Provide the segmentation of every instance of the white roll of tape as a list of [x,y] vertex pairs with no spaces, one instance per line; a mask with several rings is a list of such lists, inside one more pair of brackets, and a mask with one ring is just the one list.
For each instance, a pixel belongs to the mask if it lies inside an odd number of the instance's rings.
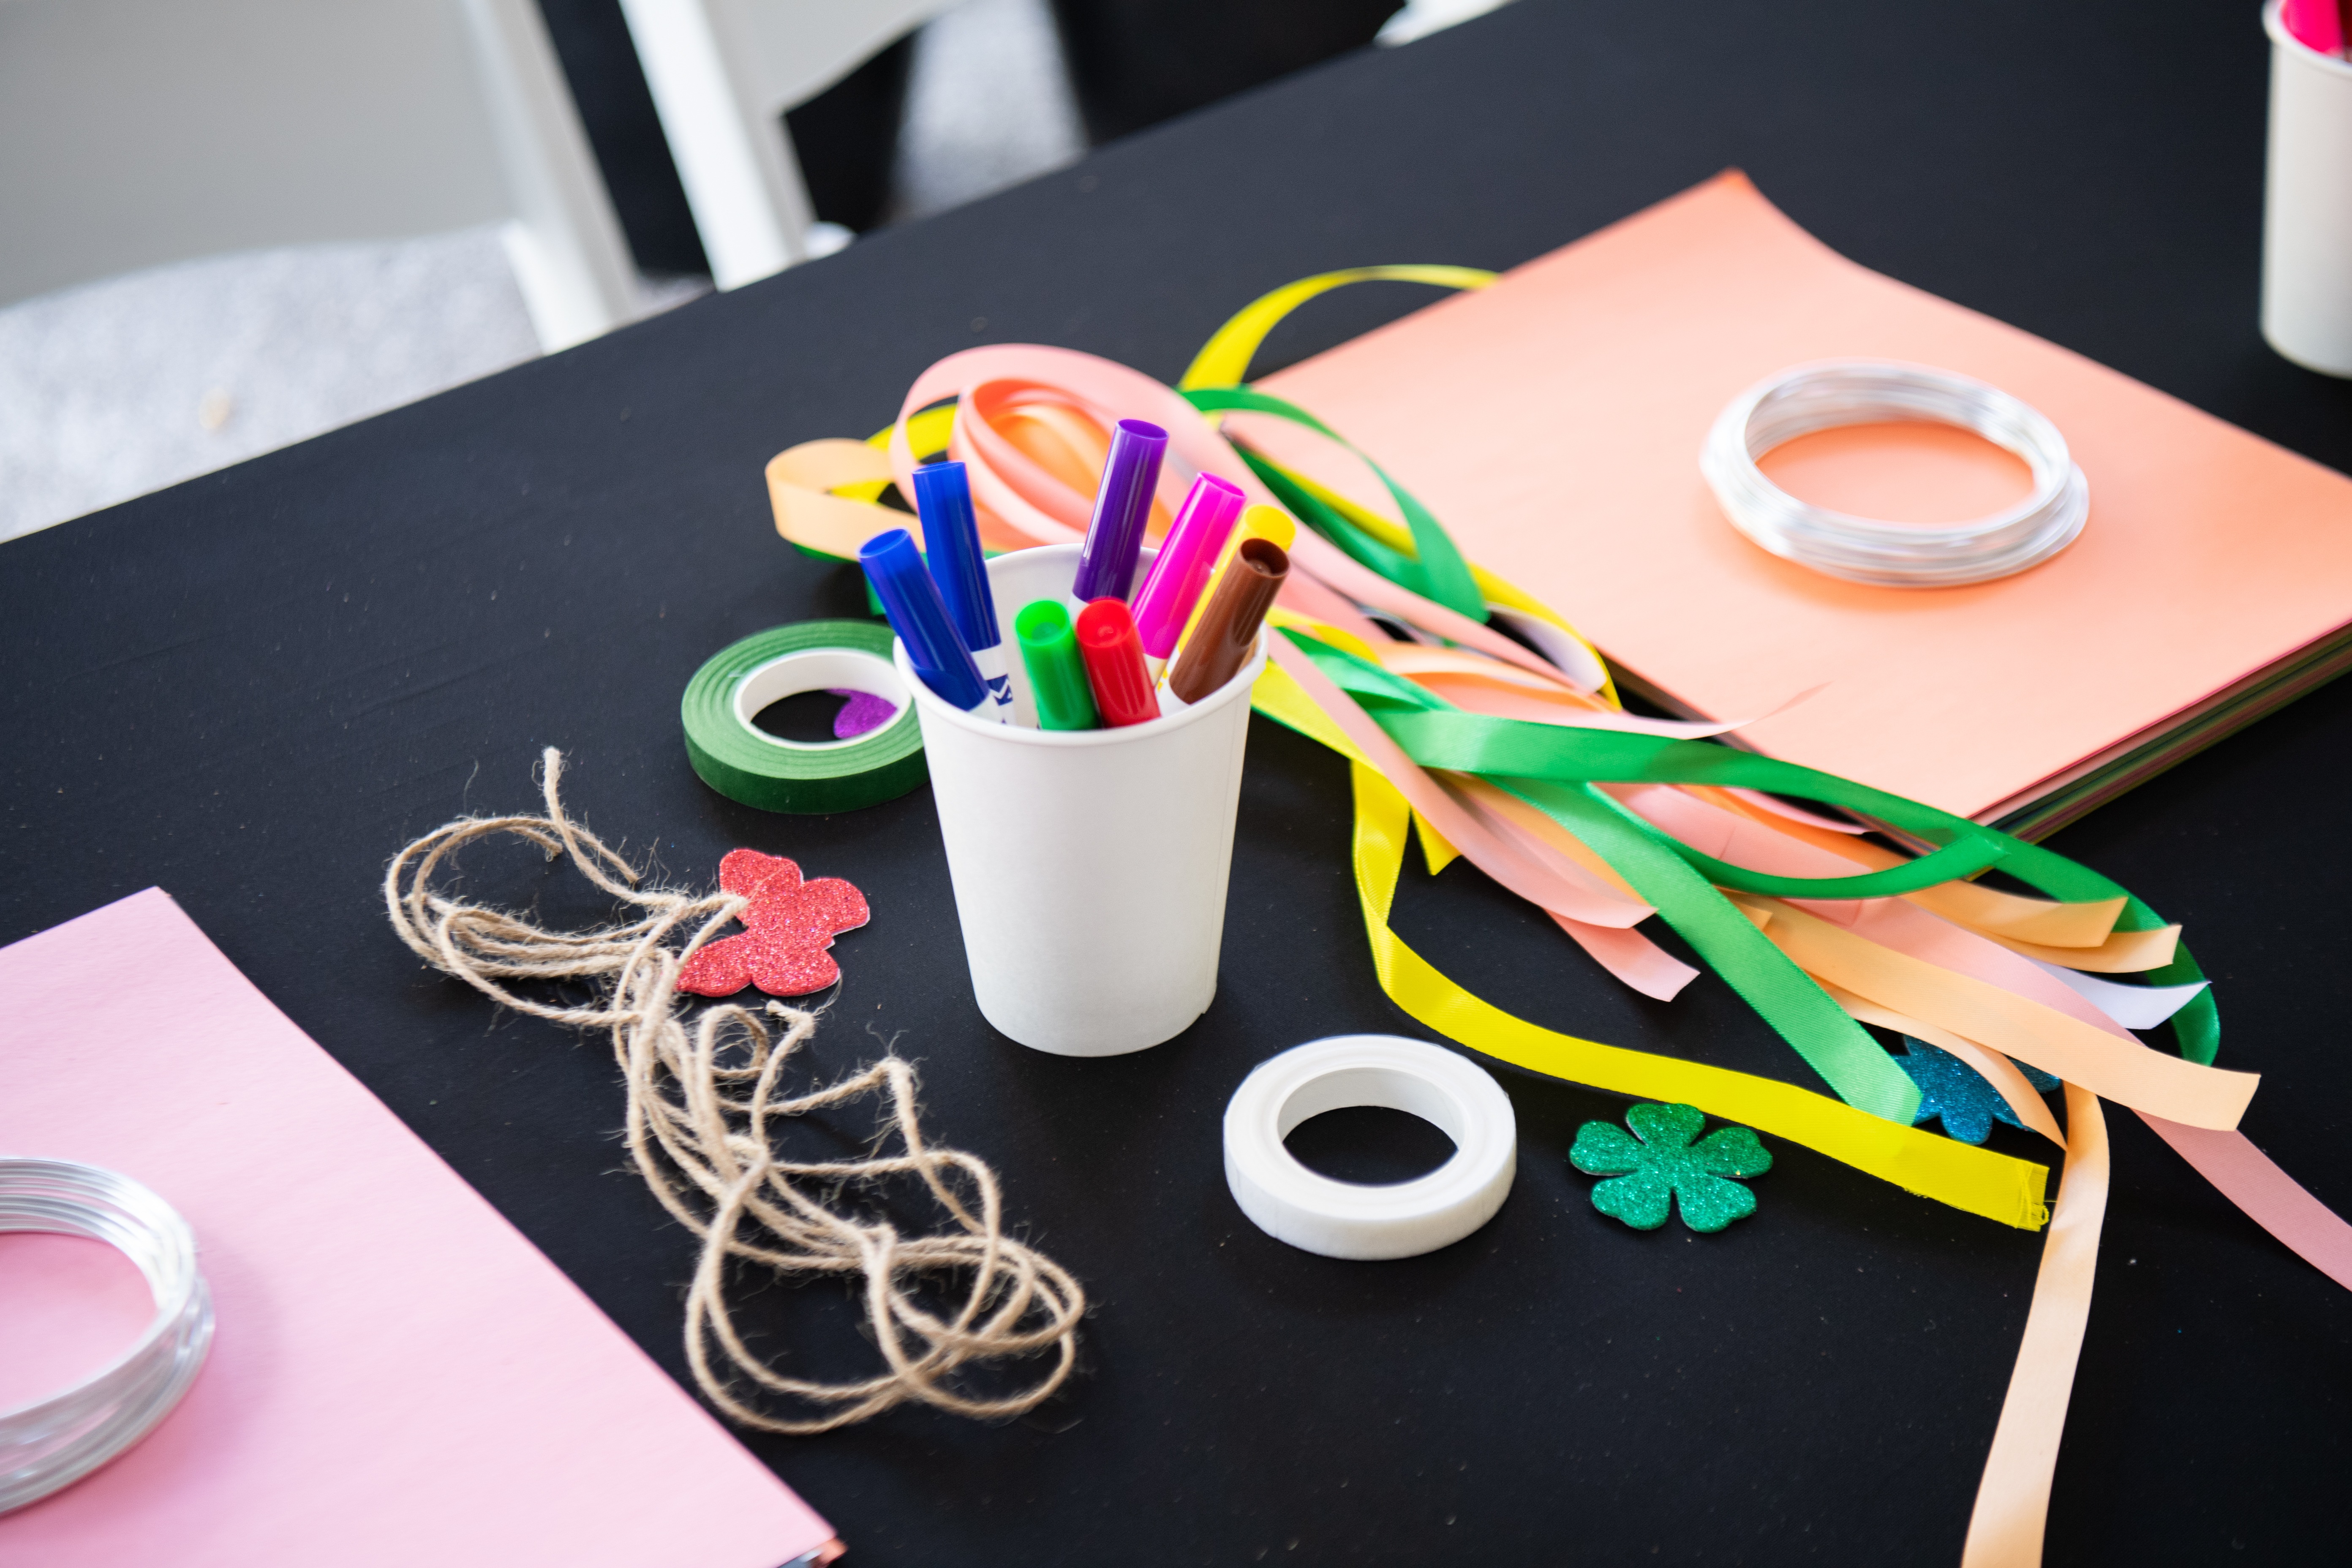
[[[2040,412],[1999,388],[1951,372],[1895,362],[1853,360],[1796,365],[1750,388],[1724,409],[1703,444],[1699,468],[1731,524],[1765,550],[1832,576],[1875,585],[1927,588],[1979,584],[2022,572],[2065,549],[2084,530],[2088,510],[2087,482],[2055,425]],[[2033,477],[2032,493],[2006,510],[1973,522],[1917,525],[1854,517],[1804,501],[1782,489],[1760,470],[1758,460],[1774,448],[1802,436],[1849,426],[1901,422],[1943,423],[1969,430],[2023,460]]]
[[100,1240],[117,1248],[146,1277],[155,1310],[142,1337],[107,1365],[60,1393],[0,1411],[0,1515],[32,1503],[91,1473],[141,1440],[178,1405],[205,1363],[215,1330],[210,1289],[198,1266],[196,1239],[185,1221],[157,1194],[125,1175],[76,1162],[0,1156],[0,1232],[49,1233]]
[[[1238,1205],[1255,1224],[1277,1239],[1324,1257],[1367,1260],[1407,1258],[1435,1250],[1467,1237],[1489,1221],[1507,1195],[1516,1173],[1516,1121],[1509,1100],[1493,1078],[1470,1060],[1435,1045],[1392,1036],[1360,1035],[1326,1038],[1294,1047],[1259,1065],[1236,1090],[1224,1115],[1223,1136],[1227,1183]],[[1284,1141],[1301,1123],[1328,1110],[1358,1106],[1387,1107],[1417,1115],[1448,1133],[1457,1149],[1438,1170],[1406,1182],[1381,1186],[1344,1183],[1311,1172],[1288,1152]]]

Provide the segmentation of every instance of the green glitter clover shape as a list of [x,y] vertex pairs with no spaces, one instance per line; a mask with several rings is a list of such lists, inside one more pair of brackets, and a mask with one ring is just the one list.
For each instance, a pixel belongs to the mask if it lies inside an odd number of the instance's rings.
[[1752,1192],[1734,1178],[1748,1178],[1769,1172],[1772,1158],[1753,1131],[1744,1127],[1724,1127],[1694,1143],[1706,1121],[1701,1110],[1685,1104],[1638,1104],[1625,1117],[1639,1140],[1611,1122],[1591,1121],[1580,1128],[1569,1158],[1581,1173],[1615,1178],[1597,1184],[1590,1195],[1596,1209],[1640,1230],[1661,1227],[1677,1200],[1684,1224],[1694,1232],[1715,1233],[1754,1213],[1758,1203]]

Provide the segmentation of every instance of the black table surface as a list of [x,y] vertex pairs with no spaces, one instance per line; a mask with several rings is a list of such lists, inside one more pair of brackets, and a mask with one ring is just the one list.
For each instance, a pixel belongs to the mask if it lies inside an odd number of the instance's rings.
[[[2042,1239],[1949,1211],[1783,1143],[1753,1220],[1716,1237],[1632,1232],[1597,1215],[1563,1157],[1578,1126],[1625,1102],[1500,1067],[1523,1140],[1517,1189],[1492,1225],[1437,1255],[1374,1266],[1311,1258],[1256,1232],[1224,1191],[1217,1126],[1227,1096],[1257,1060],[1317,1036],[1416,1029],[1377,989],[1348,874],[1345,766],[1288,731],[1253,720],[1218,1001],[1185,1037],[1132,1058],[1076,1062],[1029,1053],[990,1030],[971,1003],[929,793],[828,819],[763,816],[707,791],[683,757],[676,703],[689,673],[722,644],[782,621],[863,612],[854,575],[788,551],[772,533],[761,464],[789,443],[876,428],[928,362],[976,342],[1066,343],[1172,378],[1215,324],[1262,289],[1325,268],[1382,261],[1518,264],[1734,164],[1814,234],[1864,263],[2053,339],[2326,463],[2352,466],[2352,392],[2273,356],[2255,333],[2266,49],[2251,1],[1772,0],[1662,6],[1628,0],[1528,0],[1403,50],[1360,55],[1108,150],[1065,173],[567,353],[0,549],[0,939],[15,940],[153,883],[677,1375],[688,1239],[619,1166],[620,1083],[604,1047],[510,1016],[413,961],[386,929],[377,883],[394,848],[462,810],[532,809],[539,748],[567,751],[570,802],[595,829],[706,885],[727,848],[750,844],[858,883],[876,917],[837,946],[848,980],[815,1052],[828,1072],[895,1047],[920,1062],[930,1131],[996,1163],[1019,1224],[1089,1287],[1081,1374],[1045,1409],[996,1426],[911,1409],[823,1438],[747,1438],[872,1563],[1955,1560],[2025,1314]],[[2051,1511],[2050,1562],[2316,1562],[2352,1557],[2339,1486],[2352,1451],[2352,1301],[2230,1206],[2129,1115],[2114,1113],[2115,1194]],[[2339,814],[2352,688],[2332,688],[2193,760],[2055,840],[2183,921],[2221,992],[2225,1063],[2269,1074],[2245,1130],[2334,1207],[2352,1205],[2347,1144]],[[1797,1061],[1710,975],[1670,1005],[1633,997],[1467,865],[1430,879],[1416,862],[1399,896],[1402,934],[1473,990],[1550,1027],[1803,1079]],[[823,1285],[764,1299],[798,1371],[863,1370],[849,1304]],[[1340,341],[1429,297],[1382,284],[1320,302],[1276,335],[1268,365]],[[585,917],[595,910],[562,868],[486,858],[474,888]],[[1331,1157],[1378,1158],[1360,1128]]]

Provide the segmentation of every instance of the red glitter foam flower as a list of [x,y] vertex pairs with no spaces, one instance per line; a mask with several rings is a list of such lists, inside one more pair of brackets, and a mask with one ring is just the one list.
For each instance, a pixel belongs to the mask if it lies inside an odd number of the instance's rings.
[[749,984],[772,995],[795,996],[823,990],[839,979],[839,966],[828,951],[835,935],[867,924],[871,913],[864,895],[846,880],[829,877],[804,881],[795,861],[740,847],[722,858],[719,878],[723,890],[751,900],[739,917],[745,933],[711,942],[697,952],[681,969],[678,989],[701,996],[730,996]]

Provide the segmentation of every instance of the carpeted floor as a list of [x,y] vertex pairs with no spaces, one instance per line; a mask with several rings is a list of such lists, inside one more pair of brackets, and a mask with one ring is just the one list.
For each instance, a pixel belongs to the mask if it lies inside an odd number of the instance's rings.
[[[205,258],[69,289],[0,310],[0,540],[48,525],[198,475],[512,365],[539,352],[495,229],[392,242],[309,247]],[[904,220],[973,199],[1074,160],[1084,147],[1045,0],[972,0],[932,22],[917,42],[892,214]],[[678,304],[707,289],[707,279],[647,280],[649,305]]]
[[0,538],[46,525],[192,477],[512,364],[539,351],[495,228],[405,242],[324,246],[211,257],[60,291],[0,311]]

